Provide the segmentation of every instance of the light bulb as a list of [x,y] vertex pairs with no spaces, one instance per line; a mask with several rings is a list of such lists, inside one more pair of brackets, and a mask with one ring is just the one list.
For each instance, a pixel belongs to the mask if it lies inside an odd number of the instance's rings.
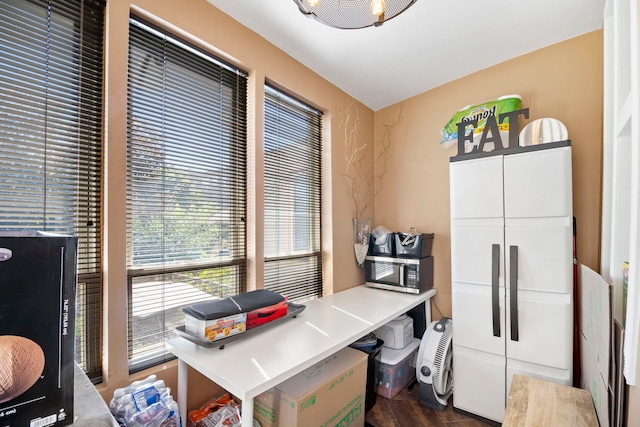
[[306,0],[309,6],[311,7],[315,7],[319,4],[320,0]]
[[370,7],[371,13],[374,15],[379,17],[384,14],[386,5],[384,0],[372,0]]
[[0,261],[5,261],[11,258],[12,256],[12,252],[10,249],[6,248],[0,248]]

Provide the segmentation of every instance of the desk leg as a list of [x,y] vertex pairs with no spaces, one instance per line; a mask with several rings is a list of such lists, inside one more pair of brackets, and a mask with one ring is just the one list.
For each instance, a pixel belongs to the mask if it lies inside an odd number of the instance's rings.
[[431,323],[431,308],[430,306],[431,298],[430,298],[425,301],[425,324],[426,322],[425,328],[428,328],[430,323]]
[[178,364],[178,376],[177,393],[178,407],[179,411],[182,421],[182,426],[187,426],[187,421],[188,417],[187,410],[187,394],[188,372],[188,365],[184,361],[179,359]]
[[254,397],[248,398],[247,396],[242,402],[241,411],[242,423],[242,427],[253,427]]

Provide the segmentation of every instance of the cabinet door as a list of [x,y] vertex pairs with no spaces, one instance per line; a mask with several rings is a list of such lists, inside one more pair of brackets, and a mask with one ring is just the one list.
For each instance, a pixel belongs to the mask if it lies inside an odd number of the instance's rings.
[[510,305],[512,298],[507,288],[506,309],[506,344],[507,364],[510,369],[516,368],[528,372],[536,372],[547,377],[552,381],[563,384],[567,381],[571,381],[572,368],[573,312],[572,305],[567,294],[560,294],[548,295],[546,300],[539,299],[539,293],[531,292],[519,292],[517,313],[518,321],[517,341],[513,339],[512,328],[513,322],[512,311]]
[[450,163],[450,213],[452,219],[462,219],[471,218],[475,219],[490,218],[503,218],[504,214],[503,199],[503,171],[502,156],[491,157]]
[[[505,219],[505,240],[507,281],[512,267],[517,267],[518,278],[517,283],[518,290],[527,291],[572,294],[573,290],[573,252],[572,217],[567,216],[558,218]],[[517,265],[512,265],[513,261],[509,255],[510,247],[517,247],[518,251]],[[543,294],[538,298],[546,298]]]
[[500,313],[500,301],[504,301],[504,282],[503,247],[504,234],[502,176],[502,160],[500,156],[450,163],[451,183],[451,264],[453,313],[457,326],[454,330],[454,340],[458,345],[497,355],[504,355],[504,339],[500,331],[504,329],[504,320]]
[[[572,258],[571,233],[567,216],[565,226],[556,224],[544,226],[539,224],[528,227],[505,227],[506,273],[506,311],[507,333],[506,343],[507,353],[507,366],[515,364],[525,372],[538,372],[539,376],[548,371],[546,377],[556,378],[555,382],[564,384],[567,377],[571,380],[572,369],[573,325]],[[541,239],[545,242],[542,248]]]
[[[496,254],[492,252],[493,242],[500,241],[502,225],[470,225],[452,227],[452,317],[455,323],[453,340],[454,346],[453,362],[454,402],[454,407],[497,421],[501,421],[505,403],[505,317],[503,277],[500,261],[502,258],[501,245],[497,246]],[[498,284],[492,284],[492,264],[498,268]]]
[[455,386],[454,407],[497,421],[502,421],[505,402],[505,360],[504,253],[504,236],[502,168],[502,156],[451,163],[451,246],[452,314],[455,323],[454,332],[453,374]]
[[[507,355],[507,373],[517,372],[542,378],[562,384],[570,382],[572,377],[573,277],[572,204],[571,147],[557,148],[506,156],[504,160],[505,204],[505,254],[506,318],[508,333],[506,341]],[[514,331],[518,337],[517,341],[512,339]]]
[[[459,409],[499,422],[503,421],[506,399],[505,388],[505,367],[503,358],[489,357],[485,354],[479,354],[467,348],[456,346],[454,337],[453,352],[453,382],[454,386],[453,399],[454,406]],[[459,327],[454,325],[454,329]]]
[[523,218],[547,218],[572,216],[572,184],[571,147],[569,146],[504,156],[504,219]]
[[[505,216],[505,247],[517,246],[519,251],[518,276],[518,289],[557,293],[572,293],[573,281],[572,194],[571,159],[571,146],[505,156],[504,160]],[[506,259],[507,270],[510,270],[510,258]]]
[[[498,355],[504,355],[504,281],[501,245],[502,225],[487,225],[483,226],[477,225],[454,226],[451,231],[452,265],[452,314],[456,324],[454,331],[454,340],[459,345]],[[497,251],[492,250],[497,242]]]

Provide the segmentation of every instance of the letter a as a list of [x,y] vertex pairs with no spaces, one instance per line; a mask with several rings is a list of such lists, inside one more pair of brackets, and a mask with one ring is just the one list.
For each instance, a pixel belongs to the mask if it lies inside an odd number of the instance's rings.
[[[482,134],[479,145],[478,150],[482,152],[486,143],[490,142],[494,142],[494,150],[500,150],[504,148],[496,121],[496,116],[492,115],[487,118],[485,127]],[[491,133],[491,137],[487,137],[489,130]]]

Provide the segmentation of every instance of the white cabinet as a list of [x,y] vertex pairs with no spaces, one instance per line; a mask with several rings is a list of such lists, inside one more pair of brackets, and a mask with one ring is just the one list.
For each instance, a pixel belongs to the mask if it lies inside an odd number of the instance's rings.
[[458,409],[496,421],[502,421],[511,378],[514,373],[535,377],[566,385],[572,385],[573,343],[573,272],[571,148],[567,141],[511,151],[507,153],[464,160],[453,158],[450,165],[451,217],[452,311],[454,326],[453,350],[454,406]]

